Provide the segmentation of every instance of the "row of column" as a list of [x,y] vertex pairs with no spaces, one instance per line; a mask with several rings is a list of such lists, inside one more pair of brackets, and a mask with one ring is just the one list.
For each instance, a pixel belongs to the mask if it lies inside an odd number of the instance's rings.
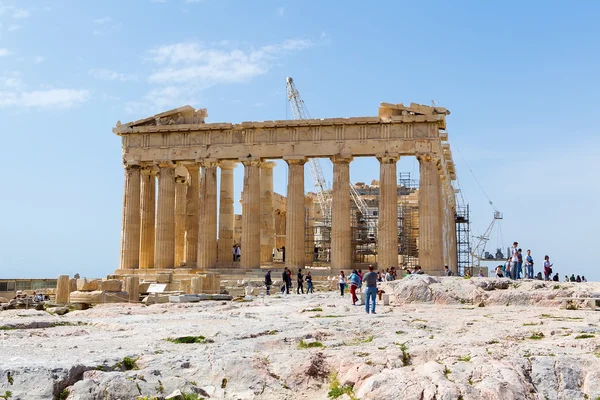
[[[149,268],[164,269],[182,265],[203,269],[216,267],[217,262],[228,263],[232,260],[234,218],[233,195],[233,177],[234,161],[185,163],[190,180],[175,175],[175,164],[168,162],[158,164],[159,169],[130,165],[126,167],[121,262],[121,269]],[[438,161],[428,156],[419,156],[420,168],[419,212],[419,262],[426,272],[438,272],[445,264],[456,271],[456,239],[454,225],[454,213],[447,201],[448,193],[444,193]],[[241,268],[259,268],[261,263],[268,262],[275,246],[273,208],[273,162],[263,162],[257,159],[244,161],[244,184],[242,196],[242,247]],[[349,168],[352,156],[333,156],[332,226],[331,233],[331,268],[336,269],[348,269],[351,265],[350,179]],[[378,238],[379,242],[378,261],[380,268],[398,267],[397,197],[396,168],[399,155],[386,154],[377,157],[380,162],[380,186]],[[288,178],[286,224],[286,266],[295,269],[305,267],[305,230],[304,157],[285,158],[288,165]],[[218,243],[217,238],[217,166],[221,173]],[[158,178],[158,199],[155,199],[157,174]]]

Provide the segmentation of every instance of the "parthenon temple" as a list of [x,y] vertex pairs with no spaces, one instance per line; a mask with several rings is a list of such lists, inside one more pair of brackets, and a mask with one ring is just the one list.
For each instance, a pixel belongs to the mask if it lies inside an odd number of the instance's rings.
[[[404,156],[415,156],[420,164],[418,198],[418,263],[426,273],[438,275],[445,265],[457,272],[457,244],[455,226],[455,169],[446,131],[446,117],[450,112],[442,107],[380,103],[378,116],[232,123],[206,123],[207,110],[185,106],[127,124],[118,123],[112,131],[121,137],[125,175],[120,266],[116,274],[141,274],[146,270],[187,270],[191,272],[220,268],[255,269],[274,265],[275,249],[285,248],[282,264],[294,270],[308,266],[317,260],[316,226],[308,216],[315,207],[311,198],[306,195],[305,165],[312,158],[330,158],[333,166],[327,257],[322,260],[334,271],[349,269],[356,263],[350,183],[350,165],[355,157],[376,157],[379,162],[377,220],[370,235],[376,239],[369,262],[381,268],[397,267],[403,255],[399,243],[397,161]],[[283,198],[284,212],[276,204],[273,188],[273,169],[278,158],[288,164],[287,192]],[[234,169],[240,163],[244,168],[240,240],[235,240]],[[240,246],[241,258],[238,263],[231,254],[235,244]],[[277,215],[284,220],[276,224]]]

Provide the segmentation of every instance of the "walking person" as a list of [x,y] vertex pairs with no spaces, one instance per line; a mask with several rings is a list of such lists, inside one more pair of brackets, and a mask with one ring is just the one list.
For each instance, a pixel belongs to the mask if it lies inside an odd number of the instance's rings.
[[512,261],[511,262],[512,258],[510,257],[508,257],[507,261],[505,264],[505,274],[507,278],[512,279],[511,271]]
[[270,290],[272,283],[271,274],[271,270],[268,270],[264,277],[265,281],[266,291],[266,295],[270,295]]
[[303,283],[304,281],[304,277],[301,269],[298,270],[297,279],[297,294],[300,294],[300,291],[303,295],[304,293]]
[[289,268],[285,267],[282,273],[282,279],[283,283],[282,290],[282,295],[285,291],[285,294],[289,294],[289,290],[291,285],[291,281],[289,276],[288,269]]
[[313,290],[313,286],[311,273],[310,270],[307,274],[305,279],[307,283],[307,294],[310,293],[314,293]]
[[343,271],[340,271],[339,281],[339,285],[341,294],[342,297],[344,295],[344,291],[346,283],[346,277]]
[[533,267],[534,263],[533,259],[531,255],[531,250],[527,249],[527,255],[525,258],[526,272],[526,277],[529,279],[533,279],[534,275],[534,271]]
[[376,306],[377,284],[377,273],[374,272],[374,268],[371,264],[369,267],[369,272],[364,275],[363,280],[366,284],[366,297],[365,308],[367,313],[376,314],[375,310]]
[[350,291],[353,305],[356,305],[355,304],[358,299],[356,295],[356,291],[360,284],[360,278],[356,270],[353,270],[351,274],[348,279],[350,283]]
[[544,258],[545,260],[543,265],[545,281],[549,281],[550,280],[550,276],[552,273],[552,265],[554,265],[550,263],[549,256],[547,255],[546,254]]
[[518,251],[517,255],[518,259],[516,275],[516,278],[514,279],[521,279],[521,277],[523,261],[522,249],[519,248]]

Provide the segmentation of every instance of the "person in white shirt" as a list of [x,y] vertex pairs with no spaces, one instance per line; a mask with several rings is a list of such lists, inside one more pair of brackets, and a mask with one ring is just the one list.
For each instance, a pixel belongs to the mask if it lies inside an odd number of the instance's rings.
[[514,242],[513,244],[512,253],[512,258],[511,273],[510,275],[512,279],[517,279],[517,265],[519,260],[518,251],[518,242]]

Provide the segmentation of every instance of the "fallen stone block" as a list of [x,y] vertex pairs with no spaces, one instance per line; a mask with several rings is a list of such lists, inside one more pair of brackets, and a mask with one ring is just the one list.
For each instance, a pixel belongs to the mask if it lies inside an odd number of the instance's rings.
[[112,279],[108,279],[100,282],[98,290],[100,291],[115,292],[121,292],[123,287],[123,284],[121,280]]
[[170,273],[160,273],[156,274],[156,282],[159,283],[171,283],[172,279],[172,274]]
[[99,285],[101,281],[97,279],[91,280],[85,279],[87,278],[83,278],[81,279],[77,279],[77,291],[92,291],[99,290]]
[[71,293],[71,303],[99,304],[108,303],[120,303],[129,301],[129,296],[127,292],[123,292],[95,291],[87,292],[78,291]]

